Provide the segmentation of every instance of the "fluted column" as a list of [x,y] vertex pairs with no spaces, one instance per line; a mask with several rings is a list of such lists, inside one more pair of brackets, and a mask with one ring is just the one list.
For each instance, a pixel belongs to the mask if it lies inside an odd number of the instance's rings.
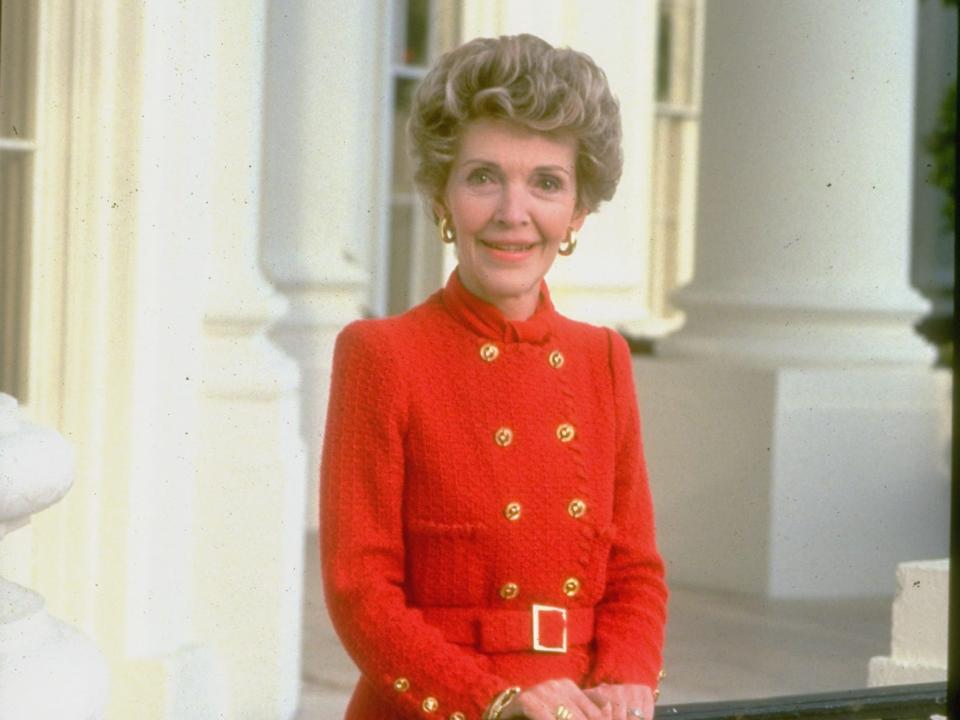
[[[84,634],[46,613],[44,599],[33,591],[0,577],[0,717],[39,720],[99,720],[105,711],[108,679],[106,664],[99,650]],[[73,472],[73,453],[64,438],[55,432],[28,422],[19,412],[16,399],[0,393],[0,537],[28,522],[30,516],[59,501],[71,487]]]
[[76,486],[70,495],[9,540],[18,577],[31,577],[53,611],[95,637],[111,665],[110,719],[292,718],[298,700],[303,536],[303,453],[299,434],[297,368],[265,335],[285,305],[261,275],[258,256],[265,2],[106,1],[94,3],[42,3],[40,113],[44,120],[37,234],[31,252],[30,411],[68,437],[76,451]]
[[930,368],[934,352],[911,327],[926,306],[909,284],[916,10],[915,3],[858,4],[810,1],[737,0],[707,5],[695,277],[675,298],[687,315],[686,326],[659,346],[659,359],[637,361],[637,376],[664,549],[674,581],[782,596],[856,595],[888,592],[890,573],[897,561],[940,554],[946,548],[946,481],[939,463],[944,379]]

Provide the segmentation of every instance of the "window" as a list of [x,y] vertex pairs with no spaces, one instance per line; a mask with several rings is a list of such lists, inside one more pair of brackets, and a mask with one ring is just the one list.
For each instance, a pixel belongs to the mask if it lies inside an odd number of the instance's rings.
[[667,331],[676,329],[682,321],[682,314],[669,304],[669,295],[674,289],[690,280],[693,272],[693,260],[697,157],[701,99],[701,77],[704,9],[702,0],[659,0],[655,120],[654,125],[653,180],[650,285],[650,314],[662,320]]
[[413,182],[413,168],[408,156],[405,131],[414,90],[434,59],[444,51],[456,45],[459,39],[459,5],[451,0],[397,0],[393,5],[389,66],[387,126],[385,149],[391,171],[386,177],[387,219],[381,254],[382,279],[378,284],[381,296],[374,301],[378,314],[397,314],[418,303],[443,283],[443,248]]
[[28,316],[30,285],[30,255],[31,245],[36,125],[35,109],[36,59],[36,12],[34,3],[15,0],[0,0],[0,392],[10,393],[25,403],[27,390]]

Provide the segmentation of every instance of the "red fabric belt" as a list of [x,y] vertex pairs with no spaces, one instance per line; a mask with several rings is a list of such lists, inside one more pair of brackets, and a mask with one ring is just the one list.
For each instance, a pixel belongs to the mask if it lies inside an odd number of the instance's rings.
[[[566,624],[566,647],[589,644],[594,638],[594,608],[566,608],[566,621],[557,608],[542,609],[536,613],[531,609],[523,610],[509,610],[485,608],[432,607],[422,609],[424,620],[439,629],[447,640],[456,644],[473,646],[484,652],[496,653],[539,649],[546,652],[558,652],[563,643],[563,629]],[[537,614],[538,638],[533,637],[533,616]]]

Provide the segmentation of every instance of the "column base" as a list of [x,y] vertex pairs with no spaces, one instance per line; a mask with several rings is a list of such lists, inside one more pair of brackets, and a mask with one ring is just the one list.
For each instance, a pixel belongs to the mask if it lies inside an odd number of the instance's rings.
[[943,681],[947,676],[947,656],[949,577],[949,559],[902,563],[897,569],[897,593],[893,605],[890,656],[871,657],[867,682],[871,686]]
[[773,297],[760,297],[749,301],[738,300],[723,294],[694,290],[688,286],[675,293],[674,301],[686,314],[683,330],[664,339],[658,346],[658,352],[665,357],[705,357],[761,366],[779,366],[792,364],[829,366],[870,364],[931,365],[937,357],[934,348],[915,332],[913,325],[927,306],[911,291],[899,298],[900,307],[870,308],[815,307],[797,300],[791,304]]
[[[357,282],[346,281],[328,285],[280,285],[279,289],[289,301],[288,313],[271,328],[270,336],[297,364],[301,379],[300,395],[303,399],[300,410],[300,426],[309,466],[315,469],[321,454],[336,336],[348,323],[360,318],[365,296],[365,288]],[[319,485],[319,473],[313,470],[307,476],[306,517],[307,528],[315,532],[318,527]]]
[[943,407],[949,397],[949,375],[923,365],[762,367],[717,359],[635,359],[635,367],[660,544],[672,583],[785,598],[852,597],[893,593],[892,570],[900,561],[945,554],[949,535],[949,488]]

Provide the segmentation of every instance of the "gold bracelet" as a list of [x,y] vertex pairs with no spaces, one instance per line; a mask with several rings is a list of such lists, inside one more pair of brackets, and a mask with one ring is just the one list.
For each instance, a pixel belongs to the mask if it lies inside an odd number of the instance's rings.
[[504,690],[495,697],[484,713],[482,720],[499,720],[501,713],[513,698],[521,692],[521,687],[514,686]]

